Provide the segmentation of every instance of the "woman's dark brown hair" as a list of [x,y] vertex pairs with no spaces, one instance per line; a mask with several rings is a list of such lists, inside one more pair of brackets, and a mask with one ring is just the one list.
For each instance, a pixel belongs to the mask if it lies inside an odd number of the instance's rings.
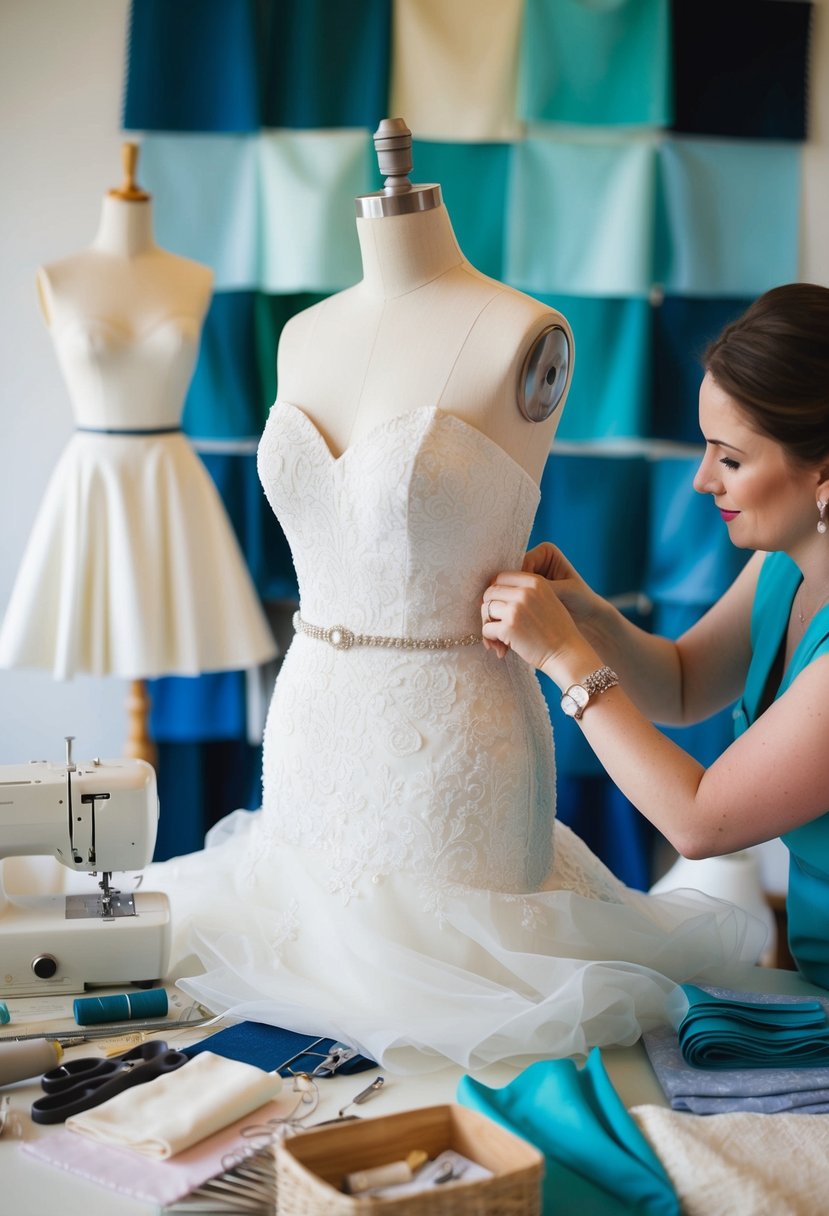
[[727,327],[706,349],[702,363],[721,389],[732,397],[756,430],[779,443],[797,464],[817,465],[829,458],[829,289],[812,284],[796,283],[774,288],[758,298],[741,317]]

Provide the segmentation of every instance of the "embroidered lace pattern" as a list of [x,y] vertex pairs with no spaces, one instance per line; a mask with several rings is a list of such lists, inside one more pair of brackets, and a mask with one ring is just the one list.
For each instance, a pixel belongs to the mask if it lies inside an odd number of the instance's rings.
[[[554,805],[554,759],[549,717],[534,674],[512,654],[504,662],[480,647],[415,651],[325,647],[300,634],[295,637],[281,671],[265,733],[263,828],[256,867],[260,873],[270,851],[287,843],[317,852],[330,889],[352,899],[361,885],[400,871],[420,876],[425,902],[438,906],[440,893],[455,883],[510,893],[536,890],[551,866]],[[480,630],[479,598],[493,570],[520,566],[539,492],[524,470],[483,434],[452,416],[430,408],[402,415],[372,432],[335,460],[315,427],[299,409],[277,402],[260,445],[259,473],[295,556],[304,614],[311,620],[343,620],[360,632],[377,635],[462,637]]]

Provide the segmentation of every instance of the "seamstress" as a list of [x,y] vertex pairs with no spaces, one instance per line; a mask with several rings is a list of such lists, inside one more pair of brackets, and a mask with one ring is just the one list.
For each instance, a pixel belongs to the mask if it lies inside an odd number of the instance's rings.
[[[578,720],[585,737],[617,786],[684,856],[696,859],[728,853],[781,835],[791,854],[787,905],[790,948],[801,972],[811,981],[829,988],[829,486],[829,289],[797,282],[768,291],[710,345],[705,354],[698,415],[706,449],[693,485],[709,496],[734,546],[756,551],[723,597],[677,642],[651,635],[636,627],[590,589],[558,548],[544,543],[527,554],[522,571],[501,572],[483,594],[484,640],[503,657],[509,647],[549,677],[562,691],[562,708]],[[735,740],[708,769],[702,766],[651,724],[684,725],[704,719],[738,699]]]

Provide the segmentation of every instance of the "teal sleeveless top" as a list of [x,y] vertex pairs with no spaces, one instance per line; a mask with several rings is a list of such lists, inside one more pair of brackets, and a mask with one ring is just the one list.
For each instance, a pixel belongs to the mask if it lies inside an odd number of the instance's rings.
[[[790,853],[787,911],[789,947],[798,968],[807,980],[829,989],[829,812],[781,836]],[[742,699],[734,713],[736,737],[742,734],[757,717],[771,670],[784,642],[793,600],[801,580],[801,573],[793,561],[782,552],[767,556],[761,569],[752,612],[752,657]],[[815,615],[796,649],[775,693],[775,698],[785,692],[797,675],[814,659],[829,652],[829,604]]]

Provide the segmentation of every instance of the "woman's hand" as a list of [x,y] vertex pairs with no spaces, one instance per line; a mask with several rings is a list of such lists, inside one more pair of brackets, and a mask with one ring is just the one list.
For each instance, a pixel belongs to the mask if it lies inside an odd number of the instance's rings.
[[510,648],[532,666],[544,670],[554,679],[559,657],[572,651],[583,650],[588,645],[582,637],[572,617],[558,595],[559,583],[539,574],[523,571],[500,573],[484,593],[482,605],[483,638],[502,658]]
[[539,575],[554,582],[556,595],[580,629],[588,627],[598,615],[599,609],[605,603],[591,589],[565,556],[556,546],[547,541],[528,551],[525,556],[522,568],[524,572]]

